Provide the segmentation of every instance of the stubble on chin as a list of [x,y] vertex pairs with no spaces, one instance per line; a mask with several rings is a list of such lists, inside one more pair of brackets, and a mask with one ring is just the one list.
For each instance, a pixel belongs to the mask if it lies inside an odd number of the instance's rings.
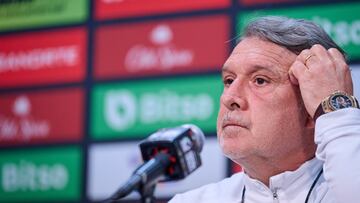
[[222,132],[218,138],[218,141],[224,155],[228,158],[234,161],[243,158],[244,156],[242,152],[241,146],[238,146],[236,143],[240,142],[239,141],[235,139],[238,139],[238,135],[235,133],[226,133]]

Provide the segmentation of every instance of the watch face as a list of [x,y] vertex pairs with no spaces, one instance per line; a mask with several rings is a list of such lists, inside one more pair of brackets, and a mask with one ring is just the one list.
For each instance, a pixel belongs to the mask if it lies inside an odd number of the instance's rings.
[[332,110],[346,108],[348,107],[352,107],[353,105],[353,103],[349,96],[338,94],[333,96],[330,99],[330,106],[334,109]]

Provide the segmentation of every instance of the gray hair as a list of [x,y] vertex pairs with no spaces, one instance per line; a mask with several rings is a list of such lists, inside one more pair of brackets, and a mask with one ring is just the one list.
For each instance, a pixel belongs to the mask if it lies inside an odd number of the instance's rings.
[[248,24],[241,39],[248,37],[257,37],[261,39],[269,41],[286,48],[295,54],[299,54],[302,50],[306,49],[310,49],[313,45],[318,44],[322,45],[325,49],[334,48],[339,50],[343,55],[346,59],[346,54],[344,50],[338,46],[322,28],[316,24],[310,21],[302,19],[294,19],[285,17],[273,16],[267,16],[258,18]]

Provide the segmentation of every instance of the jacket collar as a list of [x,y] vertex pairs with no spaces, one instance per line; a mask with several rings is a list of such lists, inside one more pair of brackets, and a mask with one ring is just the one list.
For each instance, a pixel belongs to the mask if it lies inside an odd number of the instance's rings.
[[244,182],[247,191],[256,191],[261,194],[265,194],[269,192],[273,193],[273,192],[278,190],[287,191],[286,194],[291,194],[298,193],[300,188],[310,188],[311,184],[318,174],[322,167],[323,162],[317,159],[318,158],[314,158],[304,163],[297,169],[293,171],[286,171],[277,175],[270,177],[270,188],[261,182],[255,179],[251,178],[245,173],[244,176]]

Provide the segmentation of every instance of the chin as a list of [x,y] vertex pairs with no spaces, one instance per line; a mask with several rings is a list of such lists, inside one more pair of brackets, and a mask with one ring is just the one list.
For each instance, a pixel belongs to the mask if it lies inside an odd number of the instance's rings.
[[246,152],[246,147],[241,145],[243,143],[239,143],[239,141],[235,141],[234,139],[228,138],[220,138],[219,141],[220,146],[224,155],[230,159],[233,160],[241,159],[241,158],[245,157]]

